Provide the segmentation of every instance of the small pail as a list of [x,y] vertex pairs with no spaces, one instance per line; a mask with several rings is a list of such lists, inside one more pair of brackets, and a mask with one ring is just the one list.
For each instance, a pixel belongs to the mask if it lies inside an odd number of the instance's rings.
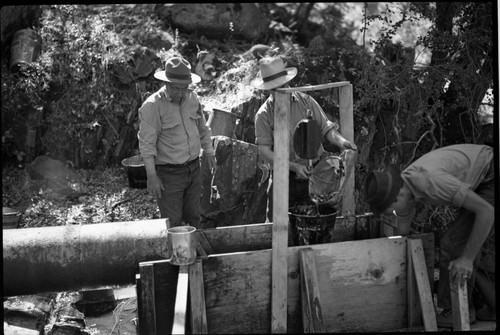
[[2,219],[3,229],[13,229],[18,227],[19,220],[21,215],[17,210],[10,208],[6,207],[3,207],[3,217]]
[[293,240],[295,245],[305,245],[325,243],[330,243],[333,236],[333,231],[336,221],[337,209],[328,205],[320,205],[317,207],[314,205],[306,205],[289,208],[289,217]]
[[122,165],[127,168],[127,173],[129,185],[132,188],[147,188],[147,176],[145,166],[142,157],[139,155],[133,156],[122,160]]
[[196,247],[194,237],[194,233],[196,230],[196,228],[191,226],[178,226],[167,229],[167,235],[168,253],[170,256],[170,263],[174,265],[187,265],[192,264],[196,262]]
[[11,45],[11,50],[10,69],[11,73],[16,73],[20,71],[21,67],[27,65],[31,63],[37,59],[41,52],[42,40],[41,36],[34,31],[30,29],[23,29],[17,31],[14,33]]
[[209,117],[207,123],[210,128],[212,132],[212,136],[223,135],[221,136],[226,136],[231,138],[235,138],[235,134],[234,134],[236,126],[237,115],[234,114],[228,111],[223,110],[219,109],[213,108],[213,110]]

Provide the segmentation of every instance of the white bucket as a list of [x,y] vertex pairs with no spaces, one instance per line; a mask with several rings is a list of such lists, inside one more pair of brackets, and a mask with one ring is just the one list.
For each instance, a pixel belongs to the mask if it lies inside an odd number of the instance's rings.
[[194,237],[194,233],[196,230],[196,228],[191,226],[178,226],[167,229],[167,234],[168,252],[170,256],[169,260],[171,264],[176,265],[187,265],[192,264],[196,262],[196,247]]

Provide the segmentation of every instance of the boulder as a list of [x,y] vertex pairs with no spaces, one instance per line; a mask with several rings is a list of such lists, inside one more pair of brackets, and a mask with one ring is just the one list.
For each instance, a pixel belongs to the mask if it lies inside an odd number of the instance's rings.
[[210,80],[214,78],[217,74],[215,70],[214,64],[215,56],[214,54],[207,51],[200,51],[197,56],[197,63],[195,67],[195,73],[199,75],[203,80]]
[[184,4],[178,3],[176,4],[166,4],[158,5],[155,9],[160,18],[166,21],[171,25],[180,29],[186,32],[192,33],[196,32],[208,38],[228,38],[232,36],[239,37],[252,41],[257,40],[266,36],[268,32],[270,21],[269,17],[265,13],[260,10],[259,6],[255,3],[188,3]]
[[242,103],[231,108],[231,113],[237,115],[239,121],[236,125],[235,129],[235,133],[236,139],[246,142],[250,143],[255,144],[255,124],[254,126],[255,115],[261,106],[267,98],[267,96],[262,97],[262,96],[255,94],[252,97]]
[[34,159],[27,167],[30,177],[34,179],[43,179],[47,181],[48,187],[62,195],[72,199],[77,199],[78,197],[87,193],[87,191],[82,178],[74,171],[68,167],[66,163],[56,160],[44,155],[42,155]]
[[241,225],[265,222],[266,216],[267,193],[266,193],[268,181],[267,176],[260,167],[261,163],[258,146],[224,136],[213,136],[213,140],[216,153],[217,167],[213,175],[209,171],[206,161],[202,160],[202,197],[201,204],[202,228],[211,228],[225,226]]
[[49,293],[51,294],[32,295],[8,297],[4,299],[4,334],[44,334],[44,328],[48,322],[54,304],[55,294]]
[[147,77],[154,72],[160,62],[160,59],[153,51],[146,47],[136,45],[130,47],[124,52],[129,54],[131,56],[131,60],[126,64],[115,65],[114,72],[115,76],[121,85],[128,85],[139,79]]

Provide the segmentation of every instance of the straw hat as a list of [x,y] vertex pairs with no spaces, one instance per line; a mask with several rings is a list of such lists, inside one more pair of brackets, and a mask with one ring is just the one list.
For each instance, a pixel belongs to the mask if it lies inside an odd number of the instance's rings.
[[253,86],[258,89],[263,90],[269,90],[283,85],[293,79],[297,74],[297,68],[293,67],[285,68],[285,64],[281,58],[276,58],[274,59],[262,59],[260,63],[260,72],[261,78],[257,78],[254,82]]
[[186,84],[197,83],[201,81],[201,77],[191,72],[191,67],[188,61],[182,58],[178,57],[175,57],[168,59],[165,65],[165,70],[154,73],[154,77],[157,79],[168,82],[182,84]]
[[365,184],[365,199],[370,205],[372,212],[377,215],[383,213],[396,199],[403,184],[400,170],[394,166],[389,166],[385,171],[372,171],[367,177]]

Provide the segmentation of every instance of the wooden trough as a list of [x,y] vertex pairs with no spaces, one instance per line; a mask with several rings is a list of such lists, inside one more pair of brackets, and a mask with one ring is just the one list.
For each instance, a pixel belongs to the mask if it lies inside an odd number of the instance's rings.
[[[434,234],[421,234],[408,237],[382,238],[294,247],[287,247],[287,321],[285,333],[315,332],[374,332],[407,329],[437,329],[431,290],[434,259]],[[166,261],[143,262],[139,264],[139,273],[136,278],[139,330],[139,334],[199,333],[204,334],[221,333],[270,333],[272,322],[271,304],[272,294],[272,249],[270,249],[272,223],[203,230],[199,232],[200,246],[209,251],[194,264],[187,266],[175,266]],[[242,246],[246,251],[238,252]]]

